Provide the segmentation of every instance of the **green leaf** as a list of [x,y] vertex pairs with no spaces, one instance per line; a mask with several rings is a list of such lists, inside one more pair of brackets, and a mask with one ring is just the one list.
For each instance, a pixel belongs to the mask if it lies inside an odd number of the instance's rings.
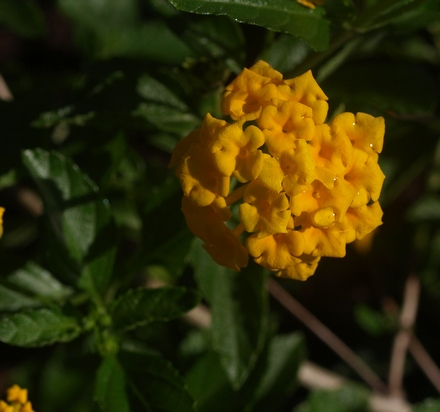
[[416,404],[413,409],[412,412],[436,412],[440,410],[440,399],[427,399],[420,403]]
[[124,372],[121,366],[116,358],[109,356],[103,360],[97,372],[95,390],[95,397],[102,411],[109,412],[130,412],[126,390],[126,382]]
[[59,6],[67,16],[75,22],[76,38],[82,49],[95,57],[108,59],[115,56],[137,58],[145,58],[170,64],[180,64],[187,57],[192,55],[191,50],[168,27],[162,20],[150,20],[144,23],[136,0],[105,0],[101,1],[89,0],[58,0]]
[[16,286],[23,290],[39,296],[55,300],[63,300],[73,293],[73,289],[60,283],[52,274],[35,263],[33,262],[27,262],[24,266],[8,276],[7,279],[8,283]]
[[361,14],[359,16],[354,23],[354,26],[359,29],[370,29],[379,27],[390,22],[395,18],[404,15],[406,11],[418,7],[420,3],[420,0],[384,0],[375,3]]
[[157,356],[148,353],[138,354],[125,352],[120,354],[119,358],[124,369],[129,389],[130,403],[131,409],[137,411],[160,412],[195,412],[194,401],[187,391],[185,386],[185,382],[180,376],[177,370],[173,368],[169,362]]
[[70,280],[79,278],[79,285],[88,291],[96,298],[105,290],[111,276],[115,252],[114,227],[107,201],[100,199],[97,188],[91,180],[81,172],[79,168],[68,159],[58,153],[36,149],[23,152],[23,162],[28,169],[40,188],[45,205],[47,224],[49,233],[50,259],[55,265],[58,273],[65,273]]
[[168,27],[164,22],[158,21],[151,21],[136,27],[126,27],[123,31],[119,32],[112,30],[110,26],[97,33],[99,43],[99,47],[96,53],[98,58],[110,58],[116,56],[139,59],[144,58],[163,63],[176,65],[181,64],[186,58],[194,56],[191,51]]
[[373,27],[377,28],[390,23],[394,23],[399,21],[402,19],[414,17],[415,12],[417,16],[417,13],[420,9],[421,4],[426,3],[426,0],[408,0],[404,1],[399,1],[398,6],[391,9],[388,13],[381,16],[374,21]]
[[305,345],[302,336],[297,334],[272,337],[259,357],[257,363],[243,386],[238,391],[234,391],[224,369],[221,364],[219,356],[216,352],[209,351],[199,358],[187,373],[185,377],[190,392],[197,401],[200,411],[219,412],[224,411],[224,405],[228,404],[228,411],[247,412],[263,412],[280,410],[291,397],[298,385],[297,373],[300,365],[305,356]]
[[170,237],[169,240],[156,249],[154,254],[151,259],[160,263],[165,267],[172,276],[179,277],[187,264],[187,257],[191,247],[191,243],[195,236],[190,232],[188,228],[184,228],[179,231],[176,231],[175,235]]
[[193,16],[188,21],[186,27],[181,36],[188,46],[200,56],[206,56],[224,62],[228,68],[237,74],[241,71],[244,64],[244,59],[245,41],[243,33],[239,24],[229,18],[220,16]]
[[40,306],[41,302],[26,296],[20,293],[0,284],[0,311],[7,311],[14,312],[18,310],[31,307]]
[[204,14],[226,15],[240,22],[258,25],[266,28],[272,30],[290,33],[302,39],[311,47],[317,51],[327,50],[329,41],[329,32],[328,21],[322,18],[323,9],[319,8],[311,10],[293,1],[287,0],[222,0],[213,2],[208,0],[169,0],[177,9],[193,13]]
[[291,35],[283,34],[272,43],[270,47],[263,52],[261,58],[271,65],[274,68],[282,73],[288,73],[301,63],[310,52],[310,48],[303,42],[299,39]]
[[420,199],[415,202],[408,211],[407,216],[410,221],[415,222],[427,221],[440,220],[440,197],[433,195],[426,195]]
[[436,0],[422,0],[416,2],[414,9],[407,12],[396,17],[393,23],[398,29],[406,31],[414,31],[426,28],[429,24],[434,22],[438,22],[440,18],[440,3]]
[[76,319],[72,317],[66,316],[57,309],[42,308],[13,314],[0,317],[0,341],[13,345],[27,347],[32,347],[48,345],[58,342],[68,342],[78,336],[80,332],[80,327]]
[[146,100],[153,102],[160,103],[167,106],[171,106],[183,112],[188,110],[187,105],[178,97],[168,87],[151,76],[147,74],[143,74],[138,80],[137,89],[138,94]]
[[112,305],[110,309],[110,315],[112,316],[114,328],[118,330],[129,330],[147,323],[157,321],[167,321],[181,316],[199,303],[199,297],[196,291],[180,287],[161,287],[163,288],[151,289],[139,288],[130,290],[116,300]]
[[0,3],[0,25],[4,25],[9,29],[24,37],[34,37],[43,35],[46,29],[44,18],[42,11],[33,0],[2,0]]
[[213,347],[220,355],[221,362],[233,386],[238,389],[244,382],[255,363],[258,354],[262,348],[267,325],[268,299],[266,288],[266,274],[261,268],[251,265],[240,273],[236,273],[215,263],[202,247],[200,241],[196,241],[191,256],[191,260],[194,267],[196,279],[200,289],[211,306]]
[[230,411],[235,411],[235,405],[236,393],[233,389],[225,372],[220,362],[219,356],[216,352],[210,351],[199,358],[185,376],[185,380],[188,386],[188,390],[197,402],[198,409],[202,412],[206,411],[213,412],[223,412],[226,403]]
[[275,336],[269,344],[265,370],[262,375],[262,378],[253,392],[254,396],[251,409],[254,412],[262,412],[270,410],[274,411],[282,408],[286,401],[294,392],[298,385],[298,381],[297,374],[302,361],[304,360],[306,351],[304,339],[300,334],[292,333],[294,334]]
[[363,412],[367,411],[369,396],[368,390],[359,385],[353,384],[346,384],[337,390],[327,390],[319,389],[311,392],[308,398],[307,402],[294,409],[294,412]]
[[396,320],[392,318],[389,314],[377,311],[363,304],[360,304],[355,307],[354,315],[357,322],[363,329],[372,335],[378,336],[383,334],[397,329]]
[[162,131],[175,133],[181,136],[185,136],[201,124],[201,119],[190,113],[171,107],[161,104],[143,102],[137,107],[133,113],[134,116],[142,117]]

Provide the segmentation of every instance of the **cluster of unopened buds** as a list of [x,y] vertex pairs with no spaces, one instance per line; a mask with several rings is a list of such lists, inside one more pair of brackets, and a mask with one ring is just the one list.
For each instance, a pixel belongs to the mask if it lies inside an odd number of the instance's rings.
[[0,400],[0,412],[34,412],[32,405],[30,401],[28,401],[28,393],[27,389],[21,389],[18,385],[14,385],[7,390],[7,402]]
[[309,71],[298,77],[288,80],[262,60],[249,69],[245,69],[227,86],[222,99],[222,112],[234,119],[232,124],[207,114],[200,128],[192,132],[177,144],[172,156],[170,167],[177,166],[176,172],[184,193],[182,207],[189,229],[204,242],[204,247],[217,263],[236,271],[248,265],[249,254],[260,265],[274,272],[279,276],[303,280],[313,274],[321,257],[343,257],[346,252],[346,244],[362,238],[382,223],[382,211],[378,201],[384,178],[377,161],[383,145],[385,119],[362,113],[341,113],[325,124],[328,110],[327,98]]

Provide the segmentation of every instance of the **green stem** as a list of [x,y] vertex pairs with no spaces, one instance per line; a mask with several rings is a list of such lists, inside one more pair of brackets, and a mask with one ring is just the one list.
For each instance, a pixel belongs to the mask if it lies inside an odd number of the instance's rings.
[[355,19],[352,24],[352,27],[359,31],[365,31],[369,28],[376,18],[385,13],[394,7],[402,3],[402,0],[380,0],[374,5],[368,8]]
[[307,58],[298,66],[290,73],[286,74],[285,78],[292,78],[302,74],[308,70],[313,69],[331,55],[346,42],[357,33],[353,30],[344,30],[334,37],[331,42],[329,48],[325,52],[315,53],[311,55]]
[[333,37],[327,50],[323,52],[312,54],[290,73],[286,74],[285,78],[291,78],[302,74],[308,70],[313,69],[331,55],[355,35],[361,33],[368,31],[374,23],[377,18],[391,11],[400,4],[402,3],[402,0],[379,0],[376,4],[362,12],[352,22],[347,24],[348,28],[343,30]]

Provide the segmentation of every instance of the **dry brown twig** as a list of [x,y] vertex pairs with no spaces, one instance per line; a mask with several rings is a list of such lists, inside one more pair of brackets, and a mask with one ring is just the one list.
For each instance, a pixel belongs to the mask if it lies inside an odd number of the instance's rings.
[[379,392],[387,392],[387,386],[371,368],[342,341],[329,329],[273,279],[269,277],[268,286],[269,293],[291,313],[296,317],[316,335],[323,341],[339,356],[358,373],[361,378],[373,389]]
[[4,101],[11,101],[13,100],[13,96],[8,87],[2,75],[0,73],[0,99]]
[[[409,342],[407,348],[419,366],[436,389],[440,393],[440,369],[426,350],[423,345],[413,333],[411,328],[399,336],[398,334],[395,339],[402,339],[402,335],[407,340],[409,334]],[[413,311],[412,315],[415,319],[418,299],[418,293],[419,286],[417,286],[404,295],[409,297],[411,304],[409,308]],[[384,308],[384,310],[397,319],[399,313],[404,313],[399,308],[396,302],[392,298],[387,298],[386,302],[389,303]],[[406,359],[402,356],[397,359],[401,362],[399,367],[400,373],[403,373],[403,367],[402,363]],[[402,342],[397,347],[402,351]],[[411,286],[411,282],[407,283],[407,288]],[[397,374],[397,368],[392,373]],[[403,355],[401,351],[399,355]],[[397,381],[397,377],[393,377]],[[414,318],[413,323],[416,322]],[[390,369],[390,376],[391,374],[391,367]]]
[[420,281],[415,275],[411,275],[406,279],[403,303],[399,322],[400,324],[400,329],[395,337],[391,355],[390,367],[388,380],[390,393],[395,396],[404,398],[404,393],[402,384],[403,380],[405,360],[412,336],[412,331],[417,313],[420,291]]

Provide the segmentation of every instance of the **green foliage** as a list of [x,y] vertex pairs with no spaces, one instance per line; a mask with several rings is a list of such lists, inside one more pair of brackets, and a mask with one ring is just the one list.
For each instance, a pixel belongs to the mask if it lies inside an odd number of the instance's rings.
[[127,412],[130,410],[126,392],[126,382],[124,372],[117,359],[110,356],[105,358],[104,358],[97,372],[96,380],[95,395],[97,401],[102,411],[117,412],[115,411]]
[[439,409],[440,405],[440,401],[435,399],[427,399],[422,403],[418,404],[413,408],[413,412],[434,412]]
[[4,0],[0,5],[0,25],[4,26],[22,36],[29,37],[34,37],[44,35],[46,28],[42,11],[37,4],[37,3],[32,0]]
[[[23,161],[40,188],[48,213],[48,234],[52,247],[50,259],[58,270],[62,267],[70,272],[65,274],[71,279],[78,278],[78,284],[92,294],[97,300],[107,286],[110,279],[115,250],[114,241],[112,237],[113,227],[111,216],[107,203],[102,199],[96,198],[97,188],[86,175],[82,174],[78,167],[58,153],[49,153],[41,150],[29,151],[23,153]],[[66,262],[69,262],[69,268],[66,268]]]
[[261,350],[267,326],[267,317],[268,305],[265,287],[267,274],[261,270],[260,271],[247,269],[237,274],[226,268],[217,265],[201,246],[200,242],[195,242],[191,259],[194,266],[196,279],[200,289],[211,306],[212,320],[212,335],[213,347],[219,354],[221,362],[233,386],[238,388],[242,385],[256,361],[258,354]]
[[408,217],[411,221],[415,221],[415,222],[439,220],[440,218],[440,198],[435,195],[429,195],[419,199],[419,200],[412,205],[412,207],[408,211]]
[[188,372],[185,377],[188,385],[188,390],[196,400],[200,411],[223,411],[226,403],[229,410],[238,412],[247,411],[265,411],[270,410],[277,411],[282,409],[297,388],[298,384],[296,377],[299,368],[305,357],[305,344],[303,338],[297,334],[270,336],[262,349],[257,363],[251,372],[245,384],[238,390],[234,390],[222,364],[218,353],[211,351],[204,353]]
[[64,315],[59,309],[42,308],[20,312],[10,315],[3,315],[0,321],[0,341],[14,345],[28,347],[48,345],[57,342],[67,342],[77,337],[81,330],[79,323],[74,317]]
[[39,302],[35,299],[30,298],[22,294],[4,286],[0,285],[0,311],[14,311],[25,308],[30,307],[39,306]]
[[392,331],[397,330],[397,321],[388,314],[377,311],[365,305],[358,305],[355,309],[354,315],[358,323],[364,330],[372,335],[378,336]]
[[178,9],[189,12],[206,14],[225,15],[241,22],[263,26],[271,30],[287,32],[301,38],[316,51],[324,51],[328,46],[329,30],[328,25],[328,21],[322,17],[322,10],[316,10],[312,12],[296,3],[287,0],[241,1],[236,1],[226,0],[219,2],[212,2],[205,0],[168,0]]
[[114,0],[97,1],[93,0],[58,0],[59,5],[65,14],[76,23],[76,36],[84,51],[97,58],[124,57],[142,57],[169,64],[179,64],[187,57],[192,55],[191,51],[188,46],[179,39],[167,26],[161,19],[146,22],[142,22],[139,15],[138,5],[136,1],[132,0],[121,2]]
[[185,389],[185,383],[176,370],[167,362],[161,358],[152,354],[144,353],[140,354],[127,352],[121,354],[120,359],[125,368],[130,398],[133,410],[143,410],[155,412],[163,411],[168,412],[178,411],[187,412],[191,412],[195,411],[194,401]]
[[73,294],[73,289],[60,283],[53,275],[46,270],[35,263],[30,261],[26,263],[23,267],[10,274],[7,278],[8,283],[20,288],[22,290],[35,295],[41,298],[45,298],[51,300],[62,301]]
[[199,301],[197,292],[183,288],[172,287],[164,287],[156,289],[131,289],[114,301],[110,308],[110,314],[113,320],[113,325],[116,330],[129,330],[150,322],[161,321],[167,321],[179,317],[196,306]]
[[302,405],[294,409],[295,412],[322,412],[326,411],[331,412],[366,412],[368,407],[368,393],[364,388],[354,385],[347,385],[335,390],[317,390],[311,393],[307,401]]

